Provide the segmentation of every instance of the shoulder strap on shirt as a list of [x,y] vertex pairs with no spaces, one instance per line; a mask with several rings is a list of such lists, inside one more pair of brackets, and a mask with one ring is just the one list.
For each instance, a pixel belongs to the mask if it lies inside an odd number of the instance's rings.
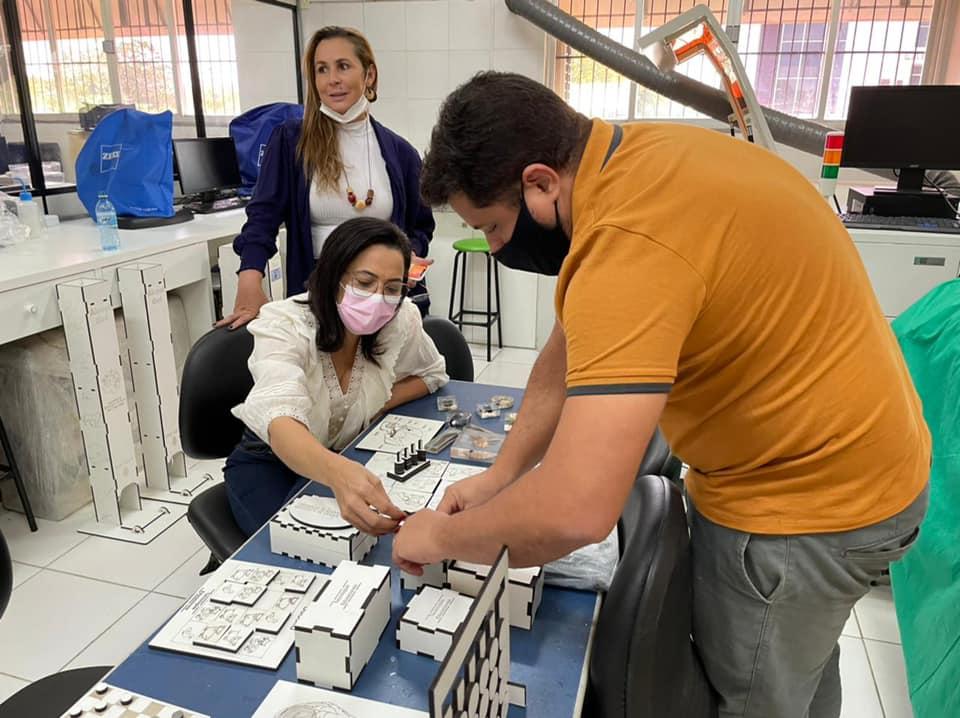
[[602,172],[610,159],[622,141],[623,135],[623,128],[619,125],[613,125],[613,135],[609,146],[601,166],[600,171]]

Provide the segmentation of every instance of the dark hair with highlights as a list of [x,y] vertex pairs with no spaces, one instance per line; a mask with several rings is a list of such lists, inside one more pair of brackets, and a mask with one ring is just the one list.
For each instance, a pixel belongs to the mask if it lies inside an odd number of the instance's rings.
[[[406,235],[391,222],[371,217],[361,217],[346,221],[334,229],[324,243],[315,267],[307,280],[308,299],[304,303],[309,306],[317,324],[316,343],[318,350],[329,353],[339,350],[343,345],[346,331],[337,309],[337,297],[342,279],[348,268],[358,255],[370,247],[380,245],[395,249],[403,255],[403,280],[407,280],[411,259],[411,247]],[[377,348],[378,333],[360,337],[361,352],[366,359],[376,364],[376,355],[383,352]]]
[[518,202],[521,171],[530,164],[543,163],[560,172],[578,162],[590,133],[591,121],[577,112],[547,87],[526,77],[513,73],[481,72],[454,91],[443,103],[421,171],[421,194],[426,204],[433,206],[444,204],[455,194],[462,193],[477,206],[482,207],[506,199]]

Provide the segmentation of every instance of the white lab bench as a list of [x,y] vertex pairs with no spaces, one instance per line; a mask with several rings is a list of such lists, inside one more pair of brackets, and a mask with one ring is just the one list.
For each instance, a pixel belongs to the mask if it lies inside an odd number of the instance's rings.
[[48,229],[43,237],[0,250],[0,344],[10,342],[62,325],[57,299],[56,284],[81,277],[108,279],[111,283],[112,304],[116,308],[121,306],[116,267],[134,262],[156,263],[163,266],[167,289],[180,295],[186,308],[190,339],[194,341],[210,328],[214,317],[208,245],[230,241],[239,231],[246,218],[242,209],[217,214],[197,215],[193,221],[171,226],[137,230],[120,230],[120,250],[107,253],[100,249],[97,228],[91,219],[66,222]]

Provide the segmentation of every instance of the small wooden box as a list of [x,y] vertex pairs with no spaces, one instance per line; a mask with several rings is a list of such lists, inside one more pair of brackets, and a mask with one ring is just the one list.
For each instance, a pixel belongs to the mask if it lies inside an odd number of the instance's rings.
[[[510,569],[508,573],[510,621],[511,626],[528,630],[532,628],[534,619],[542,598],[544,575],[542,567]],[[490,569],[486,566],[459,561],[454,561],[447,566],[447,585],[454,590],[467,595],[476,596]]]
[[399,620],[397,631],[397,644],[400,649],[408,652],[426,656],[441,662],[446,657],[456,632],[466,619],[473,602],[473,598],[449,589],[442,589],[424,585],[410,601]]
[[336,569],[313,603],[309,605],[297,621],[294,628],[296,651],[297,676],[300,681],[318,686],[351,690],[371,657],[389,621],[391,596],[389,567],[380,566],[364,566],[345,560]]

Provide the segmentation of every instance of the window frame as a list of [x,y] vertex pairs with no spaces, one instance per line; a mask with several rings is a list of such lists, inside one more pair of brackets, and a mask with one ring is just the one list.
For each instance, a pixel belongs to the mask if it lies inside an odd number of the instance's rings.
[[[192,122],[195,115],[190,103],[183,101],[192,79],[183,75],[182,67],[184,59],[180,55],[180,41],[186,34],[184,28],[178,26],[176,4],[183,0],[157,0],[164,24],[156,27],[166,32],[156,34],[169,46],[172,81],[171,95],[175,98],[173,106],[169,107],[177,119],[190,118]],[[111,102],[117,104],[124,102],[120,78],[120,61],[117,49],[117,42],[126,39],[117,35],[112,0],[94,0],[101,11],[102,35],[99,39],[109,80]],[[52,19],[54,15],[51,0],[39,0],[47,19],[46,40],[55,54],[55,30]],[[34,112],[35,120],[43,122],[75,119],[77,113],[73,111]],[[52,68],[56,82],[58,105],[62,108],[65,102],[62,78],[62,62],[54,62]],[[206,117],[214,118],[234,116],[204,113]]]
[[[5,113],[6,118],[20,124],[30,170],[30,188],[34,196],[43,202],[44,211],[48,211],[47,196],[76,193],[75,185],[47,188],[40,161],[40,145],[36,124],[54,122],[76,122],[77,113],[34,113],[26,59],[23,52],[21,16],[17,0],[0,0],[4,38],[19,38],[16,42],[8,40],[9,52],[7,62],[13,83],[11,89],[14,94],[10,99],[15,106],[14,111]],[[206,122],[200,89],[199,63],[196,56],[195,29],[196,22],[192,0],[163,0],[169,3],[181,2],[188,50],[188,60],[194,113],[184,112],[174,118],[174,126],[195,125],[196,137],[206,137]],[[298,100],[302,105],[304,89],[302,78],[302,41],[300,29],[300,14],[298,4],[289,0],[253,0],[256,2],[288,10],[291,16]],[[211,115],[211,126],[225,127],[232,118],[226,115]],[[54,37],[48,28],[47,35],[48,43]],[[45,6],[49,8],[49,0],[43,0]],[[98,0],[101,4],[110,0]]]
[[[950,51],[955,35],[960,32],[960,3],[949,0],[934,0],[921,80],[921,84],[939,84],[945,82]],[[809,120],[841,129],[844,124],[843,120],[826,118],[826,114],[832,70],[835,58],[842,10],[845,0],[830,0],[830,17],[825,38],[825,45],[822,63],[823,69],[819,82],[816,114]],[[628,79],[630,87],[627,117],[617,122],[671,121],[715,128],[727,126],[711,118],[664,118],[637,114],[637,83]],[[723,27],[728,31],[735,29],[739,41],[741,22],[743,15],[743,0],[727,0],[727,21]],[[556,71],[558,40],[547,33],[547,76],[556,91]],[[636,9],[634,21],[634,51],[641,34],[643,21],[648,0],[636,0]]]

